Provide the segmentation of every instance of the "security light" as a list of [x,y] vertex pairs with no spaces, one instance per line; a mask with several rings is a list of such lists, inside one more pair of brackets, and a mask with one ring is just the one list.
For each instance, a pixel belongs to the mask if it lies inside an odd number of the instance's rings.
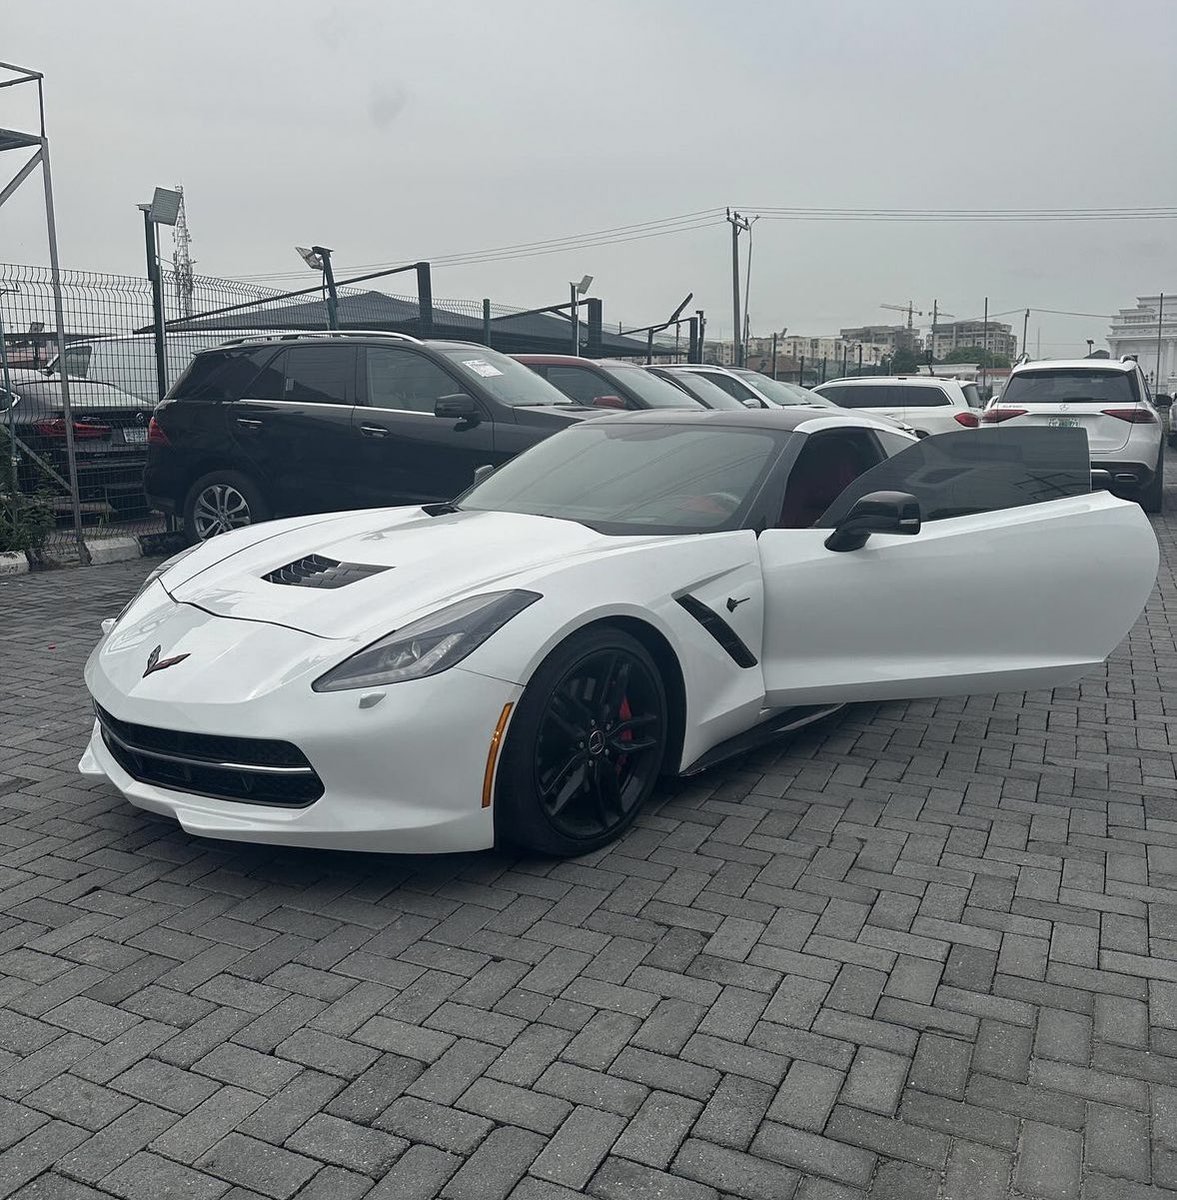
[[153,223],[173,226],[177,223],[182,196],[179,191],[166,189],[157,187],[154,191],[153,199],[147,210],[150,219]]
[[324,265],[322,256],[311,248],[296,246],[295,248],[297,252],[302,258],[308,267],[314,270],[322,270]]

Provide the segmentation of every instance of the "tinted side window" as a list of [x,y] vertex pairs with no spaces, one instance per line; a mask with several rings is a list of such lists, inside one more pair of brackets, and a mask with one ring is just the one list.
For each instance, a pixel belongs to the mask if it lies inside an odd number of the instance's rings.
[[270,395],[259,395],[253,385],[265,360],[274,357],[272,347],[250,351],[213,351],[195,356],[173,389],[172,398],[213,402],[230,401],[245,397],[264,399],[281,399],[282,376],[280,370],[268,388]]
[[355,360],[355,348],[344,345],[292,346],[286,353],[284,399],[304,403],[337,404],[351,404],[354,386]]
[[[549,382],[567,396],[585,405],[591,406],[597,398],[605,396],[617,396],[619,392],[618,386],[605,378],[585,369],[560,365],[552,365],[544,368]],[[633,407],[625,397],[618,397],[626,401],[627,407]]]
[[824,396],[841,407],[852,409],[897,407],[903,405],[903,388],[899,385],[888,385],[874,386],[849,384],[830,386],[822,389],[819,394]]
[[368,406],[433,414],[437,399],[462,392],[462,386],[437,364],[419,354],[401,349],[368,347],[366,351],[367,399]]
[[941,387],[904,385],[901,390],[905,407],[933,407],[950,405],[951,401],[947,393]]
[[831,505],[817,525],[832,528],[844,517],[857,499],[874,491],[900,491],[914,495],[919,501],[924,522],[1027,505],[1091,492],[1090,461],[1085,430],[1064,428],[1026,427],[1015,430],[996,428],[977,435],[939,434],[920,440],[857,478]]
[[747,399],[757,399],[755,393],[748,387],[735,378],[727,375],[706,373],[703,377],[713,383],[741,402]]

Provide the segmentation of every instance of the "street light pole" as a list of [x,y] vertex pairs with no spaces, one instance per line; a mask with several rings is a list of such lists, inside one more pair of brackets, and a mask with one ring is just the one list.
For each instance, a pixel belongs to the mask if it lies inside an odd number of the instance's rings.
[[154,348],[158,400],[162,401],[167,391],[168,385],[166,365],[166,350],[161,272],[159,263],[158,228],[151,215],[151,204],[140,204],[144,216],[145,248],[147,268],[152,300]]
[[1154,394],[1160,391],[1162,344],[1162,331],[1165,295],[1161,292],[1159,298],[1157,337],[1157,355],[1154,388]]
[[319,246],[312,246],[312,251],[320,256],[327,292],[327,313],[328,329],[333,330],[338,330],[338,301],[335,280],[331,260],[332,250]]
[[574,356],[579,356],[579,298],[576,283],[570,283],[571,327],[571,337],[572,341],[571,352]]

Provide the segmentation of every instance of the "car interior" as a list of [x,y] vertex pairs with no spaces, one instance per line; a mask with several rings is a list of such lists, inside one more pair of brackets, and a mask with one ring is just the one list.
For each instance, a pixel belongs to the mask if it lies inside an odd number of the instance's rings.
[[809,435],[789,475],[781,513],[776,526],[787,530],[813,527],[842,492],[861,475],[882,461],[884,456],[867,435],[848,431],[828,431]]

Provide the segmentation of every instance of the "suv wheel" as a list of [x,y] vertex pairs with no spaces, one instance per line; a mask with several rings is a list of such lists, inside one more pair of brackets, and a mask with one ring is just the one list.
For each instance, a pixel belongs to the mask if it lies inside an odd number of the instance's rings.
[[205,541],[214,536],[269,519],[272,514],[270,507],[258,486],[247,476],[235,471],[216,471],[199,478],[189,490],[183,508],[185,534],[189,544]]
[[1142,489],[1138,497],[1138,501],[1145,512],[1152,514],[1159,514],[1163,511],[1164,493],[1164,453],[1163,446],[1158,456],[1153,476],[1148,486]]

